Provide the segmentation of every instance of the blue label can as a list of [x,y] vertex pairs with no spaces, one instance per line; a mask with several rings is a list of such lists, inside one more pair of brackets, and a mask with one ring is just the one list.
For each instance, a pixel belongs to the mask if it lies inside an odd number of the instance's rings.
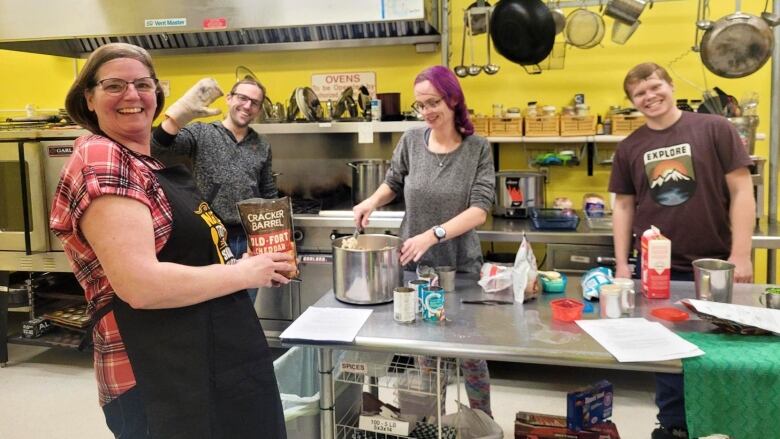
[[445,292],[443,288],[436,286],[427,285],[422,287],[423,292],[422,307],[423,308],[422,313],[423,320],[431,322],[437,322],[445,320]]
[[416,280],[412,280],[407,283],[408,287],[414,289],[416,292],[416,296],[417,296],[415,308],[417,314],[422,314],[422,306],[423,294],[422,287],[427,286],[430,282],[426,279],[418,279]]

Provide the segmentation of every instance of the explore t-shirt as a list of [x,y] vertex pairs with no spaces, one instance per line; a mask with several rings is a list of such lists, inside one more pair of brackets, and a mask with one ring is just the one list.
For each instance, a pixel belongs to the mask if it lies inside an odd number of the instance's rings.
[[730,197],[725,175],[741,167],[751,166],[752,162],[734,127],[722,116],[683,112],[681,118],[671,126],[661,131],[642,126],[620,143],[615,154],[609,185],[609,192],[636,196],[636,208],[632,228],[635,248],[639,249],[639,239],[644,230],[654,224],[672,243],[672,270],[690,273],[692,260],[708,257],[726,259],[730,255],[731,237],[729,213]]

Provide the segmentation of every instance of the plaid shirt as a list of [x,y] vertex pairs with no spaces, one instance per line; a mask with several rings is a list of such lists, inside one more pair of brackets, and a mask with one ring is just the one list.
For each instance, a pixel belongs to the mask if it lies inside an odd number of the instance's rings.
[[[104,272],[90,244],[86,241],[80,228],[80,220],[94,199],[102,195],[111,195],[127,197],[139,201],[149,208],[153,218],[156,252],[160,251],[169,238],[172,227],[172,212],[166,197],[153,172],[164,167],[160,162],[150,157],[135,152],[105,137],[97,135],[87,135],[76,139],[72,157],[62,171],[51,211],[50,227],[62,242],[73,271],[84,290],[90,315],[111,301],[115,293]],[[109,312],[93,329],[95,367],[101,407],[135,386],[135,380],[128,357],[113,314]]]

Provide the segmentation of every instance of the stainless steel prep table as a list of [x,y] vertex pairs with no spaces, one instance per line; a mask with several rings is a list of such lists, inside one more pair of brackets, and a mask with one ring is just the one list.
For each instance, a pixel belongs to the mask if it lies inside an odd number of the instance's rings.
[[[658,362],[620,363],[599,344],[573,323],[558,322],[551,319],[550,301],[562,297],[582,299],[579,277],[569,277],[565,294],[545,294],[525,304],[501,305],[484,305],[462,304],[461,299],[479,299],[497,296],[484,294],[473,275],[458,275],[455,292],[446,294],[445,305],[447,320],[443,325],[418,321],[412,324],[399,324],[392,319],[393,304],[369,306],[374,311],[351,344],[314,342],[305,340],[284,340],[285,345],[307,345],[319,349],[318,364],[321,381],[320,403],[322,438],[334,438],[335,419],[333,413],[333,349],[342,349],[364,351],[421,354],[443,357],[472,358],[513,362],[656,372],[681,373],[683,364],[678,360]],[[637,290],[636,307],[633,316],[660,322],[677,331],[708,331],[716,328],[692,314],[690,320],[674,324],[653,318],[650,314],[652,308],[667,306],[680,299],[694,296],[693,282],[672,282],[672,298],[647,300]],[[767,286],[751,284],[734,284],[733,303],[759,306],[758,296]],[[579,335],[575,339],[563,344],[556,344],[540,341],[534,338],[546,330],[567,332]],[[320,307],[350,308],[355,306],[337,301],[333,294],[327,294],[314,305]],[[598,302],[593,302],[593,312],[583,314],[584,319],[599,318]]]

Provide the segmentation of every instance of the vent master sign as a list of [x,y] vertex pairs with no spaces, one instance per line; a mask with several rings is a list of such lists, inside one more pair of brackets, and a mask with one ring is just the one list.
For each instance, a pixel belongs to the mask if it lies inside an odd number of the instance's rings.
[[145,28],[171,27],[183,27],[187,25],[187,18],[162,18],[160,19],[145,19],[144,24]]

